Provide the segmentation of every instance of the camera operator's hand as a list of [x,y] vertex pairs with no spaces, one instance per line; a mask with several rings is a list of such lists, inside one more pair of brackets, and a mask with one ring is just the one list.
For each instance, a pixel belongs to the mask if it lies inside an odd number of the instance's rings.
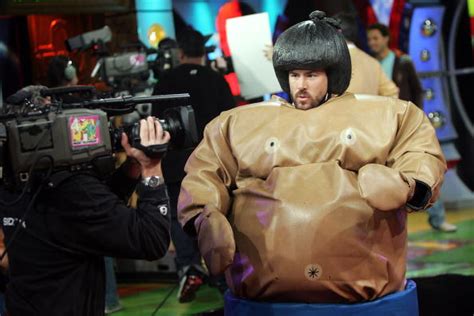
[[[145,177],[162,174],[161,167],[161,159],[153,159],[146,156],[144,152],[136,148],[132,147],[129,143],[127,135],[124,132],[122,135],[121,144],[128,156],[137,160],[141,167],[141,173],[142,177]],[[140,122],[140,131],[141,145],[146,146],[164,144],[170,141],[170,134],[162,129],[162,127],[158,120],[152,117],[148,117],[145,121],[143,118]]]

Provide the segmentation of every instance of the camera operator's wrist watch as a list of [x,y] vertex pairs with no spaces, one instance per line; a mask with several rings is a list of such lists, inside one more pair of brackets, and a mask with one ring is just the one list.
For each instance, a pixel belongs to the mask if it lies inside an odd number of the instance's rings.
[[159,176],[149,176],[151,177],[146,177],[141,180],[142,184],[150,188],[155,188],[165,183],[163,177]]

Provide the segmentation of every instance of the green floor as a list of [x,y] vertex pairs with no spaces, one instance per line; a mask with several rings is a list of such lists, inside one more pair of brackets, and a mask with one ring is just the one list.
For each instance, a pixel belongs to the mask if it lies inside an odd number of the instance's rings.
[[407,277],[417,277],[430,276],[442,274],[453,274],[474,275],[474,220],[469,220],[457,223],[458,231],[454,233],[441,233],[433,231],[414,233],[409,236],[409,252],[408,257],[409,259]]
[[[474,275],[474,220],[466,220],[457,223],[458,231],[454,233],[442,233],[429,230],[409,234],[408,268],[407,277],[420,277],[451,273],[469,275]],[[121,301],[125,310],[112,314],[116,316],[151,316],[156,308],[169,292],[174,285],[168,284],[161,284],[152,286],[128,285],[120,286]],[[216,289],[204,286],[198,291],[196,300],[191,303],[181,304],[177,301],[176,295],[177,289],[174,290],[165,303],[155,315],[189,315],[211,310],[223,308],[223,298]]]
[[[223,308],[223,300],[221,295],[217,289],[204,286],[199,289],[196,299],[192,303],[180,304],[176,297],[177,291],[176,287],[163,305],[154,315],[177,315],[188,315]],[[149,291],[140,292],[129,296],[125,296],[121,298],[122,305],[125,306],[123,310],[112,314],[115,316],[152,316],[156,309],[174,286],[172,285],[163,285],[162,288]]]

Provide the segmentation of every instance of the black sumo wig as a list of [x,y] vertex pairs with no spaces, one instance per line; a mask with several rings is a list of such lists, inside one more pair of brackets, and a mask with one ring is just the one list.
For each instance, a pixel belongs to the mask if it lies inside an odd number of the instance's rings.
[[321,69],[325,70],[328,78],[328,93],[341,95],[345,91],[349,85],[351,74],[351,63],[348,48],[344,38],[340,30],[339,21],[326,16],[324,12],[320,11],[315,11],[310,14],[310,20],[304,21],[289,28],[279,36],[274,47],[273,56],[273,64],[277,78],[283,90],[290,94],[288,71],[298,69]]

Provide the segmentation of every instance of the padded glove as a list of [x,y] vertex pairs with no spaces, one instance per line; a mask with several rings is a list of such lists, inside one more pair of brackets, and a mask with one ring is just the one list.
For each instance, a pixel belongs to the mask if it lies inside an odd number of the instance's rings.
[[387,211],[398,209],[406,205],[407,201],[411,199],[414,193],[416,183],[414,179],[406,176],[401,172],[379,164],[369,164],[359,169],[358,178],[359,192],[362,198],[363,198],[367,201],[369,205],[378,210]]
[[211,209],[206,206],[203,211],[196,219],[194,223],[197,235],[200,252],[204,259],[211,275],[216,275],[221,274],[232,264],[236,247],[233,232],[230,224],[225,216],[217,210]]

